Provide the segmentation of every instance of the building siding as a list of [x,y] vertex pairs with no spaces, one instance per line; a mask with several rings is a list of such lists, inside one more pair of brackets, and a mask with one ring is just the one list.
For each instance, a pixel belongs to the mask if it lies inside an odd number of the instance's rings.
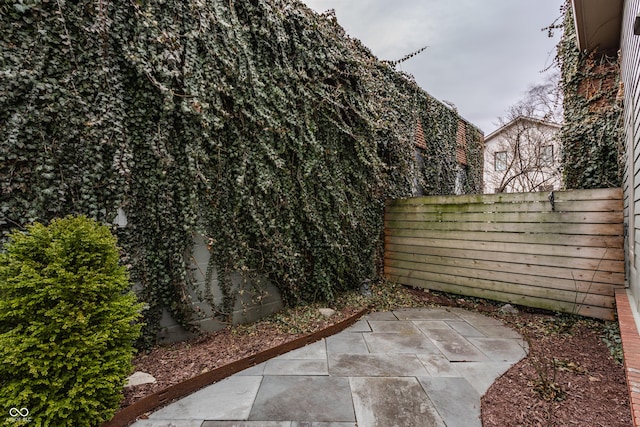
[[625,0],[621,42],[621,73],[624,86],[624,114],[625,146],[627,157],[624,180],[626,221],[628,228],[627,242],[626,247],[628,254],[627,260],[628,274],[628,280],[636,307],[640,307],[640,278],[638,274],[638,253],[640,249],[640,101],[640,36],[633,35],[633,25],[635,18],[640,10],[640,0]]

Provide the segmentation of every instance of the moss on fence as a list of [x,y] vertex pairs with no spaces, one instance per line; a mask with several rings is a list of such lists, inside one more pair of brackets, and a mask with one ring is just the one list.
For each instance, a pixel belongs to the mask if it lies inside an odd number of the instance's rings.
[[[359,286],[362,280],[374,275],[374,258],[381,233],[383,200],[408,195],[413,182],[414,132],[418,116],[432,133],[435,153],[428,158],[430,182],[438,183],[437,193],[453,188],[451,169],[457,114],[436,101],[344,33],[332,14],[317,15],[295,0],[183,1],[176,0],[123,2],[90,0],[63,2],[26,0],[1,4],[0,63],[0,232],[72,213],[82,213],[110,224],[120,207],[126,213],[129,225],[117,231],[124,256],[147,304],[145,337],[152,342],[164,306],[186,327],[194,318],[185,261],[195,231],[207,235],[225,296],[214,309],[223,317],[229,314],[234,298],[228,279],[231,272],[266,276],[278,286],[289,303],[333,298],[337,292]],[[482,168],[480,155],[470,170],[472,187],[477,190]],[[478,131],[469,133],[467,147],[481,146]]]

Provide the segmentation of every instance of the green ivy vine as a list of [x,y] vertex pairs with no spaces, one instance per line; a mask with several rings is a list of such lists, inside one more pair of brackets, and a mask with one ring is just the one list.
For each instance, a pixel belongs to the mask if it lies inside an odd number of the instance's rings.
[[[129,268],[145,303],[145,345],[153,344],[163,308],[188,328],[196,316],[187,291],[189,283],[185,260],[196,232],[208,237],[223,292],[222,301],[211,301],[220,317],[229,316],[236,296],[230,278],[233,272],[266,277],[278,286],[287,304],[332,299],[341,291],[358,287],[362,281],[375,275],[375,259],[381,240],[383,200],[410,195],[413,180],[414,134],[418,117],[427,133],[426,180],[432,193],[452,192],[458,114],[432,98],[407,77],[373,56],[359,41],[347,37],[332,14],[317,15],[296,0],[80,0],[76,1],[14,0],[0,4],[0,231],[4,237],[9,230],[71,214],[84,214],[111,225],[119,207],[127,214],[128,226],[114,229],[122,249],[122,260]],[[481,159],[481,136],[475,127],[467,126],[468,159]],[[481,189],[481,160],[469,166],[468,190]]]
[[623,130],[622,116],[623,112],[622,97],[619,92],[620,82],[620,66],[618,57],[594,52],[581,52],[578,48],[573,15],[571,5],[567,3],[564,7],[563,35],[558,46],[557,53],[562,75],[561,83],[564,96],[564,123],[561,133],[564,180],[566,188],[579,189],[617,187],[621,185],[624,165]]

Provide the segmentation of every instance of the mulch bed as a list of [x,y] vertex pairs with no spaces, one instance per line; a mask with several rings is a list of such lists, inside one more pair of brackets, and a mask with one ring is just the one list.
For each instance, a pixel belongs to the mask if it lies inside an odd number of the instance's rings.
[[608,427],[632,425],[628,390],[623,366],[615,362],[602,339],[602,330],[593,328],[601,323],[578,321],[551,333],[526,326],[557,320],[555,316],[547,314],[525,313],[516,322],[529,321],[519,328],[521,334],[529,339],[530,348],[528,357],[515,365],[494,383],[482,399],[482,418],[484,427],[521,426],[599,426]]
[[362,307],[347,307],[330,318],[307,325],[304,333],[286,333],[274,323],[258,322],[250,327],[230,328],[202,335],[192,340],[156,347],[152,351],[138,355],[133,362],[135,370],[149,373],[155,377],[158,382],[125,389],[125,396],[120,408],[128,406],[140,399],[181,382],[233,362],[305,336],[312,332],[321,330],[344,320],[360,311]]

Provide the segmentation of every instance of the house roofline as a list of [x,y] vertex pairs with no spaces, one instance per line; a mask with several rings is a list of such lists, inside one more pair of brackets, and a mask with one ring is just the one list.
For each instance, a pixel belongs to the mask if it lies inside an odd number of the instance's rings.
[[520,115],[509,122],[500,127],[485,137],[485,141],[490,140],[498,134],[513,126],[517,123],[521,121],[526,121],[541,125],[552,127],[559,129],[563,126],[555,122],[550,121],[528,116]]
[[621,30],[622,24],[624,0],[572,0],[572,4],[574,21],[577,37],[578,46],[581,51],[594,51],[604,53],[615,53],[618,49],[620,45]]

